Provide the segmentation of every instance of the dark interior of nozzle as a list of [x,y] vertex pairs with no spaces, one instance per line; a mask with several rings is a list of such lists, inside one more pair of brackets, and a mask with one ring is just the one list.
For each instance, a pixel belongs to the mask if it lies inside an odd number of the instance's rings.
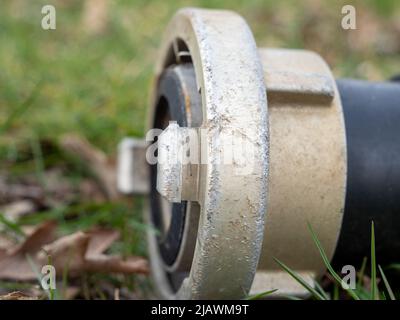
[[[197,89],[195,75],[191,62],[178,65],[172,65],[164,71],[159,80],[157,92],[157,102],[155,116],[153,123],[153,128],[165,129],[168,125],[170,121],[176,121],[180,127],[199,127],[202,121],[201,100],[200,95]],[[151,182],[150,202],[152,222],[159,233],[157,237],[159,251],[165,265],[170,266],[174,264],[181,248],[184,234],[185,222],[187,216],[188,204],[185,200],[180,203],[174,203],[168,207],[163,206],[163,199],[156,189],[157,181],[157,165],[152,165],[150,170]],[[168,274],[172,287],[178,288],[181,282],[186,275],[186,272],[177,272]],[[166,217],[170,221],[165,221]]]
[[400,82],[386,82],[382,83],[343,79],[345,80],[336,80],[343,106],[347,143],[347,189],[343,222],[338,244],[333,262],[336,266],[347,264],[358,265],[362,263],[363,257],[369,257],[370,253],[371,221],[375,224],[375,238],[377,259],[380,264],[390,263],[399,259],[400,255]]
[[[157,229],[159,233],[157,237],[159,246],[160,253],[164,261],[168,265],[172,265],[178,254],[182,238],[186,209],[186,202],[172,204],[169,209],[162,206],[163,199],[156,189],[157,181],[157,165],[151,165],[151,202],[152,220],[153,224]],[[161,77],[158,89],[158,101],[156,109],[156,115],[154,121],[154,128],[165,129],[171,120],[177,121],[178,125],[186,127],[187,125],[186,111],[184,101],[184,94],[182,91],[182,87],[179,83],[179,79],[172,69],[165,72]],[[161,210],[172,210],[166,214]],[[165,221],[164,217],[169,217],[170,221]]]

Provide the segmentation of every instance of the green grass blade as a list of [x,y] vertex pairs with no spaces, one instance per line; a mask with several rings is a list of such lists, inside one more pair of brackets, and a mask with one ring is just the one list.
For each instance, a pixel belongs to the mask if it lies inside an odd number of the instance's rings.
[[8,130],[9,130],[16,120],[19,117],[31,106],[36,99],[40,92],[43,84],[43,80],[41,80],[37,82],[27,98],[18,106],[14,108],[12,108],[12,112],[11,113],[6,119],[4,123],[0,124],[0,134],[2,134]]
[[248,297],[244,299],[247,300],[257,300],[265,297],[266,296],[271,294],[277,291],[278,291],[278,289],[274,289],[272,290],[271,290],[259,293],[254,295],[248,296]]
[[395,296],[387,279],[385,275],[383,270],[379,264],[378,267],[383,281],[387,291],[391,300],[396,300]]
[[387,268],[389,269],[400,270],[400,264],[390,264]]
[[8,219],[2,214],[0,212],[0,223],[2,224],[19,236],[25,238],[25,234],[24,233],[18,224]]
[[43,153],[41,144],[38,137],[34,134],[33,133],[30,140],[31,148],[34,160],[36,175],[38,179],[38,180],[45,191],[47,191],[46,184],[46,180],[44,174],[45,169]]
[[[326,254],[314,231],[309,223],[307,223],[313,239],[317,247],[325,265],[329,272],[332,276],[339,284],[340,285],[342,284],[342,280],[340,276],[336,273],[330,263],[329,259]],[[360,299],[353,289],[350,288],[346,290],[351,297],[356,300],[360,300]]]
[[330,298],[328,294],[321,286],[318,282],[319,281],[314,281],[314,285],[316,289],[326,300],[329,300]]
[[[28,253],[25,256],[31,268],[35,275],[38,282],[40,288],[42,288],[41,281],[41,274],[38,269],[38,267],[35,262]],[[49,300],[50,298],[50,293],[46,290],[44,290]]]
[[361,268],[358,274],[357,288],[358,287],[362,287],[364,275],[365,274],[365,270],[367,262],[367,257],[364,257],[363,259]]
[[371,298],[372,300],[376,300],[378,299],[377,294],[377,288],[376,269],[376,264],[375,245],[375,236],[374,227],[374,223],[372,220],[371,225]]
[[339,294],[339,286],[335,281],[334,285],[333,294],[333,300],[339,300],[340,295]]
[[[54,300],[55,295],[54,293],[54,289],[51,288],[55,285],[52,281],[52,277],[50,281],[51,283],[50,282],[49,294],[49,298],[50,300]],[[48,263],[47,261],[48,265],[52,265],[52,258],[50,254],[49,254],[43,249],[47,255]]]
[[274,259],[277,264],[278,264],[289,274],[301,285],[315,297],[316,299],[321,300],[325,300],[325,299],[318,291],[313,288],[299,275],[294,271],[288,267],[283,263],[277,259],[275,257]]
[[370,300],[370,291],[365,289],[363,290],[358,289],[356,292],[356,293],[360,300]]
[[301,298],[289,295],[284,295],[283,297],[289,300],[296,300],[296,301],[300,300],[300,301],[304,299],[301,299]]

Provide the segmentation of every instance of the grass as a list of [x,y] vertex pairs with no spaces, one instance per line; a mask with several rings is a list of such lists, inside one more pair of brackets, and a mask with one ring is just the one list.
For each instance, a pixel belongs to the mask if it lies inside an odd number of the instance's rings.
[[[31,174],[45,186],[44,171],[61,166],[70,180],[78,183],[89,174],[79,165],[66,158],[57,147],[58,138],[63,134],[73,132],[84,136],[94,145],[111,155],[115,154],[117,143],[124,136],[143,136],[155,61],[163,29],[176,10],[187,5],[211,8],[222,8],[236,11],[247,20],[260,47],[304,48],[316,51],[328,61],[337,77],[358,77],[376,80],[387,79],[400,69],[397,51],[383,49],[378,39],[396,36],[393,25],[400,12],[400,3],[396,0],[349,1],[357,7],[359,15],[357,31],[345,31],[340,28],[341,6],[350,2],[344,0],[327,2],[322,0],[297,1],[293,0],[276,1],[268,0],[222,0],[166,1],[124,0],[110,1],[107,26],[103,34],[90,34],[82,24],[84,1],[74,0],[1,0],[0,6],[0,175],[7,174],[12,181]],[[116,253],[145,255],[144,232],[147,228],[141,220],[142,203],[140,197],[132,203],[96,203],[78,198],[70,204],[53,209],[41,209],[36,214],[25,217],[16,225],[0,217],[8,232],[18,233],[21,227],[52,219],[58,220],[63,234],[86,229],[98,224],[113,227],[121,231],[123,238],[110,249]],[[57,9],[57,31],[45,31],[41,29],[41,6],[52,3]],[[88,274],[84,281],[88,286],[100,280],[96,276]],[[112,279],[116,286],[129,282],[135,287],[134,279]],[[370,24],[377,26],[378,33],[370,35]],[[321,297],[326,298],[320,287],[315,292]]]
[[[11,142],[29,137],[33,131],[39,139],[54,138],[66,132],[77,132],[85,136],[94,144],[110,153],[114,153],[117,142],[125,135],[143,136],[144,127],[152,79],[153,65],[157,58],[157,51],[165,25],[177,9],[186,5],[214,8],[224,8],[237,11],[246,18],[254,33],[259,46],[305,48],[315,50],[328,60],[337,76],[356,76],[386,79],[400,69],[400,65],[395,52],[381,52],[374,47],[374,42],[370,41],[359,48],[352,48],[348,45],[350,33],[340,29],[341,6],[349,1],[300,1],[288,0],[279,2],[259,0],[246,1],[204,0],[167,2],[163,1],[123,0],[113,2],[109,9],[107,29],[102,35],[94,35],[86,32],[82,25],[83,1],[39,0],[35,1],[5,0],[0,2],[0,67],[2,71],[0,75],[0,144],[6,152]],[[383,35],[393,33],[392,26],[386,22],[394,18],[400,9],[399,1],[370,1],[352,1],[361,13],[366,12],[374,22],[381,26]],[[54,4],[57,10],[57,31],[45,31],[40,28],[41,15],[40,10],[43,4]],[[358,32],[362,34],[364,26],[360,18]],[[365,62],[369,71],[365,72]]]
[[274,290],[270,290],[253,295],[247,297],[245,300],[256,300],[261,299],[267,297],[267,296],[272,294],[277,291],[279,290],[275,289],[272,289]]
[[389,283],[383,270],[379,264],[378,267],[383,281],[387,292],[388,292],[389,298],[392,300],[396,300],[395,296],[391,287]]
[[377,279],[376,270],[376,263],[375,244],[375,238],[374,223],[372,220],[371,225],[371,296],[371,300],[375,300],[378,299],[377,292],[377,282],[376,277]]
[[310,292],[315,299],[320,300],[326,300],[326,298],[310,285],[297,273],[293,270],[291,269],[278,259],[274,258],[275,262],[283,269],[289,274],[302,286],[309,292]]
[[4,215],[0,213],[0,224],[14,233],[18,236],[21,237],[25,237],[25,235],[21,228],[19,224],[9,220]]
[[[55,295],[56,289],[54,289],[55,283],[53,283],[53,278],[50,278],[49,289],[48,288],[49,294],[49,300],[53,300],[55,299]],[[48,261],[47,260],[48,265],[53,265],[52,263],[52,259],[51,255],[50,255],[46,253]]]
[[[371,287],[369,296],[365,293],[365,289],[362,285],[366,263],[366,259],[364,259],[361,269],[359,273],[359,278],[357,284],[356,289],[350,288],[344,288],[342,284],[343,282],[342,278],[335,272],[318,238],[311,225],[308,222],[308,227],[313,240],[328,271],[335,281],[333,296],[334,300],[339,300],[339,293],[338,288],[341,287],[353,300],[378,300],[386,298],[384,292],[379,292],[377,284],[377,275],[376,271],[377,267],[376,261],[375,242],[375,234],[374,223],[371,221],[371,251],[370,256],[371,264],[370,287]],[[304,279],[293,270],[277,259],[274,259],[280,267],[290,275],[302,286],[310,293],[312,297],[318,300],[330,300],[329,296],[317,282],[314,283],[315,288],[307,283]],[[395,296],[391,287],[382,268],[378,265],[379,270],[386,290],[391,300],[396,300]]]
[[[336,280],[338,284],[342,285],[342,280],[338,274],[335,271],[330,263],[330,259],[327,256],[320,242],[313,229],[312,228],[311,224],[308,223],[308,227],[312,236],[314,242],[317,247],[325,265],[332,277]],[[353,289],[352,290],[351,288],[347,290],[348,293],[353,299],[358,300],[360,299]]]

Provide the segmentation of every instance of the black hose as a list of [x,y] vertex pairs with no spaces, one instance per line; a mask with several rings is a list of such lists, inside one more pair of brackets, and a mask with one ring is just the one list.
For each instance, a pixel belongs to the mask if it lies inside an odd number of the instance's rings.
[[343,79],[337,81],[343,107],[346,130],[348,160],[347,185],[344,218],[338,244],[333,262],[338,265],[350,264],[355,265],[360,264],[364,256],[369,257],[370,253],[371,220],[375,223],[376,246],[377,258],[380,264],[400,262],[400,83],[394,82],[386,82],[382,83]]

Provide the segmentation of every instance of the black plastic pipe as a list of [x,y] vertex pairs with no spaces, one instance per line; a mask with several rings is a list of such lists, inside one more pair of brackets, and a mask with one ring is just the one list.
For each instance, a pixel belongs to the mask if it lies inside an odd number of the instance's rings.
[[337,83],[343,107],[347,142],[347,185],[344,216],[338,243],[333,262],[337,266],[347,264],[360,265],[364,256],[370,257],[371,221],[374,221],[377,259],[380,264],[400,262],[400,82],[372,82],[356,80],[340,79]]

